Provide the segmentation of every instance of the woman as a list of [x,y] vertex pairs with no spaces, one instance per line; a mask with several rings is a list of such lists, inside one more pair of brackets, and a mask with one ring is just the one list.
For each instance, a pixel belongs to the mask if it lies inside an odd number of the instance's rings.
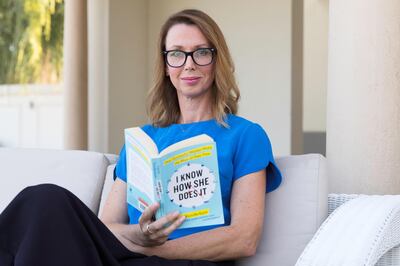
[[[225,225],[179,229],[185,218],[178,213],[171,213],[157,220],[152,219],[159,206],[157,203],[148,207],[142,214],[126,203],[126,154],[123,146],[116,169],[116,179],[106,202],[100,222],[79,200],[66,190],[51,185],[28,188],[18,195],[0,217],[0,265],[7,265],[33,265],[63,265],[233,265],[233,260],[255,254],[263,226],[265,193],[279,186],[281,179],[279,171],[275,166],[268,137],[260,126],[236,115],[239,92],[233,76],[233,64],[222,33],[216,23],[206,14],[197,10],[184,10],[171,16],[161,28],[155,85],[149,95],[148,113],[152,123],[141,128],[154,140],[160,150],[178,141],[204,133],[210,135],[217,144]],[[20,229],[8,230],[13,221],[17,221]],[[20,217],[21,213],[34,217],[30,222]],[[36,241],[35,253],[27,248]],[[44,209],[45,215],[38,215],[38,209]]]
[[[173,259],[192,259],[225,260],[254,255],[262,228],[266,181],[266,166],[273,161],[268,139],[260,127],[242,118],[235,116],[239,94],[233,75],[233,64],[222,33],[214,21],[208,15],[196,10],[184,10],[170,17],[161,30],[158,48],[159,49],[156,72],[156,83],[150,93],[149,112],[152,124],[143,127],[144,131],[153,138],[160,150],[180,140],[204,133],[210,135],[217,143],[226,223],[225,226],[176,230],[185,218],[176,214],[171,214],[157,221],[151,221],[159,205],[152,205],[140,217],[140,213],[130,206],[126,207],[126,181],[125,148],[121,152],[120,159],[116,170],[117,178],[105,208],[102,220],[126,247],[133,251],[149,255],[155,255]],[[123,225],[129,220],[134,225]],[[270,187],[278,185],[276,179]],[[274,169],[271,164],[270,175]],[[167,242],[168,237],[174,239]]]

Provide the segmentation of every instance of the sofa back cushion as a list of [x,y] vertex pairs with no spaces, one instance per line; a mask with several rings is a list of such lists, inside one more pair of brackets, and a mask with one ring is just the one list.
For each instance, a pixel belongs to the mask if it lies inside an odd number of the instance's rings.
[[94,152],[29,149],[0,148],[0,213],[19,192],[24,188],[28,186],[44,183],[50,183],[59,185],[71,191],[83,201],[90,209],[96,213],[98,212],[100,197],[104,182],[104,178],[109,161],[103,154]]
[[263,235],[255,256],[241,260],[237,265],[256,266],[293,266],[307,244],[311,239],[327,215],[328,183],[326,169],[326,160],[323,156],[316,154],[307,154],[305,155],[287,156],[276,159],[276,162],[281,171],[283,178],[281,186],[273,192],[267,194],[266,199],[266,206]]

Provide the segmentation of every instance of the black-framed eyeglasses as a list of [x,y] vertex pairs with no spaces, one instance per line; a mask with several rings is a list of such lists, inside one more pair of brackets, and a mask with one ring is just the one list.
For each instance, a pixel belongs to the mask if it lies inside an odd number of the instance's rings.
[[192,56],[191,57],[195,64],[196,64],[200,66],[205,66],[210,64],[213,62],[216,49],[212,48],[199,48],[195,50],[190,52],[186,52],[181,50],[173,50],[163,51],[165,58],[166,63],[171,67],[176,68],[182,67],[186,62],[188,56]]

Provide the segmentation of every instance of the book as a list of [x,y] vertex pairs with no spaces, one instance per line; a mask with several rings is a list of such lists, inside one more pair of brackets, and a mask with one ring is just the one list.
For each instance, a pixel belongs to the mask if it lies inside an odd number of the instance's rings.
[[142,213],[150,205],[158,201],[160,206],[156,213],[156,219],[176,210],[187,218],[179,228],[187,228],[223,224],[224,220],[216,144],[210,136],[203,134],[189,138],[173,144],[159,152],[155,142],[139,127],[125,129],[125,140],[127,167],[127,202]]

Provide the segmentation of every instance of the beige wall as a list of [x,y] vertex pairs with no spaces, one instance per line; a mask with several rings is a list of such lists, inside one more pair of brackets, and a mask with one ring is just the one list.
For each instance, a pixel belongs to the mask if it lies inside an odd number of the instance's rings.
[[120,1],[109,1],[109,89],[108,102],[109,106],[108,119],[109,123],[108,152],[118,152],[123,142],[123,129],[129,126],[142,124],[146,121],[144,99],[152,79],[155,46],[160,26],[170,14],[184,8],[198,8],[207,12],[217,21],[224,33],[235,61],[237,78],[242,94],[240,105],[240,115],[259,123],[265,128],[271,140],[276,155],[283,155],[291,153],[291,42],[291,0],[215,1],[208,0],[200,1],[182,1],[178,0],[160,1],[156,0],[142,1],[118,0]]
[[326,102],[327,80],[328,37],[328,11],[329,0],[304,0],[304,63],[303,69],[304,73],[303,86],[304,90],[303,123],[303,127],[304,131],[326,131]]

